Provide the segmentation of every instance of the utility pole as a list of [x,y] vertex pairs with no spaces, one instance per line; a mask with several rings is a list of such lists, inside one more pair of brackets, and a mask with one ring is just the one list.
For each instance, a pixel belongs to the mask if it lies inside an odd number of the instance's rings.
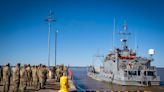
[[50,65],[50,44],[51,30],[51,23],[55,21],[53,18],[53,12],[52,14],[51,9],[49,13],[49,14],[46,19],[46,22],[48,22],[48,68]]
[[55,33],[55,66],[56,66],[57,54],[57,40],[58,30],[56,30]]

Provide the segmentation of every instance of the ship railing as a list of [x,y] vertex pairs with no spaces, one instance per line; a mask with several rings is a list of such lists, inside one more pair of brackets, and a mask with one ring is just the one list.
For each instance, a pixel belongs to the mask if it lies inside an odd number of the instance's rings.
[[141,79],[141,77],[139,76],[134,76],[128,75],[130,76],[125,77],[124,80],[130,81],[134,80],[132,81],[140,81]]
[[157,76],[157,80],[160,81],[160,76]]
[[159,76],[153,77],[155,76],[145,76],[146,78],[147,79],[143,81],[160,81],[160,77]]
[[152,70],[154,70],[152,71],[156,70],[156,67],[155,66],[152,66],[147,69]]
[[128,76],[123,79],[121,80],[134,81],[160,81],[160,77],[159,76],[153,77],[155,76]]
[[152,81],[160,81],[160,77],[158,76],[153,77],[155,76],[151,76],[149,80]]
[[145,77],[138,76],[134,76],[128,75],[130,76],[125,77],[125,80],[130,81],[146,81],[148,79]]

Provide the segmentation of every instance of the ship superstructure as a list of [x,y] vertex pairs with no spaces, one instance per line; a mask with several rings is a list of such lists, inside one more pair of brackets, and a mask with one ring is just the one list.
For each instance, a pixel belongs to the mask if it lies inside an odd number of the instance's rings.
[[155,60],[153,59],[152,55],[154,54],[154,50],[152,49],[149,50],[150,57],[143,57],[137,56],[137,54],[135,50],[129,49],[127,42],[128,41],[127,36],[131,34],[132,33],[127,32],[127,25],[128,24],[124,23],[124,27],[122,32],[119,32],[119,34],[122,38],[120,39],[122,46],[121,48],[115,48],[107,54],[103,62],[103,67],[99,68],[97,72],[97,70],[98,69],[93,66],[89,66],[88,69],[88,76],[93,78],[94,79],[102,81],[111,82],[122,85],[130,85],[145,86],[156,85],[160,85],[160,79],[158,75],[157,77],[157,71],[155,66],[151,66],[151,62]]

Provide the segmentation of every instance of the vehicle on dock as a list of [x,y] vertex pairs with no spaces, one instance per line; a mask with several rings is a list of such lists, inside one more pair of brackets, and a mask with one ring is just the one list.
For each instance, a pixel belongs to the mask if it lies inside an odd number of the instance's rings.
[[160,78],[157,74],[157,70],[155,66],[151,66],[151,62],[154,61],[153,56],[155,52],[154,49],[149,49],[148,54],[150,55],[149,57],[145,57],[137,56],[137,52],[135,50],[129,49],[127,42],[128,41],[127,36],[131,34],[132,33],[127,32],[127,26],[125,22],[124,24],[124,30],[121,32],[119,32],[119,35],[122,36],[120,41],[122,45],[121,48],[113,48],[113,50],[109,52],[103,61],[103,67],[97,68],[92,65],[88,67],[87,72],[88,70],[87,75],[92,78],[97,80],[102,81],[110,82],[122,85],[130,85],[143,86],[160,85]]

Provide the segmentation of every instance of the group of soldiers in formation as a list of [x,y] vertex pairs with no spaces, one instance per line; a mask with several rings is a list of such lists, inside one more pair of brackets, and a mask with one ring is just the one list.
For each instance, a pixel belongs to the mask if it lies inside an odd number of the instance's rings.
[[10,82],[11,84],[10,80],[11,80],[14,88],[13,87],[13,92],[18,92],[20,90],[21,92],[25,92],[25,91],[28,85],[29,87],[31,86],[38,90],[46,88],[45,87],[45,86],[47,79],[53,76],[57,82],[60,82],[60,77],[64,74],[68,74],[67,67],[63,65],[58,65],[51,70],[51,69],[44,65],[40,64],[41,65],[36,65],[30,66],[30,64],[26,64],[22,66],[21,65],[19,62],[15,67],[11,69],[9,62],[8,64],[4,65],[5,66],[0,66],[0,83],[2,83],[3,87],[3,92],[9,92]]

